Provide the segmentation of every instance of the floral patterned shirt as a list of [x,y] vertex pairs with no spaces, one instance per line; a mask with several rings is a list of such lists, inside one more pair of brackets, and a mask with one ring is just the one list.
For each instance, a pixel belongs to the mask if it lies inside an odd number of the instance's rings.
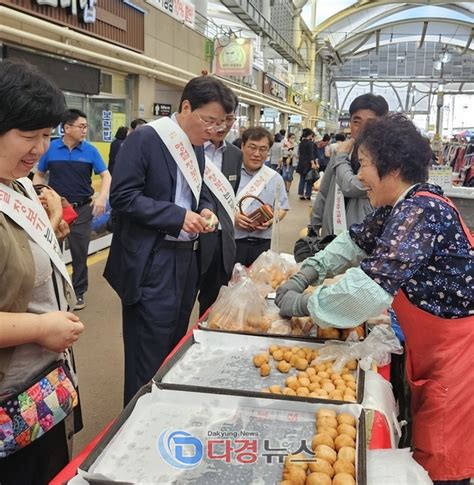
[[368,216],[361,224],[353,224],[350,229],[350,235],[353,241],[369,255],[359,265],[365,273],[390,294],[394,296],[402,288],[411,302],[418,307],[434,315],[444,318],[458,318],[474,314],[474,251],[464,233],[455,211],[445,203],[437,199],[423,196],[416,196],[416,192],[427,191],[442,196],[443,192],[439,187],[429,184],[419,184],[411,189],[402,201],[398,202],[393,208],[389,206],[381,207]]

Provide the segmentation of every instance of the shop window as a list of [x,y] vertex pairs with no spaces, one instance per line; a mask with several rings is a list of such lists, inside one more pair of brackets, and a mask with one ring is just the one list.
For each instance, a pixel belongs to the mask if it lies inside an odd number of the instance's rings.
[[102,71],[101,76],[100,87],[100,91],[103,93],[108,93],[112,94],[112,76],[111,74],[103,73]]

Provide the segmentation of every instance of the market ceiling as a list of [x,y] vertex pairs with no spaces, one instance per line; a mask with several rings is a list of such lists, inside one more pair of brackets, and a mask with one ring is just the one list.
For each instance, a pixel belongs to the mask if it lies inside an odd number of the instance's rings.
[[435,42],[445,46],[455,53],[463,54],[474,49],[474,2],[452,2],[440,0],[411,1],[391,0],[361,0],[325,20],[315,27],[314,36],[320,54],[333,64],[340,65],[356,56],[364,56],[373,51],[378,52],[382,46],[396,43],[417,42],[421,49],[426,42]]

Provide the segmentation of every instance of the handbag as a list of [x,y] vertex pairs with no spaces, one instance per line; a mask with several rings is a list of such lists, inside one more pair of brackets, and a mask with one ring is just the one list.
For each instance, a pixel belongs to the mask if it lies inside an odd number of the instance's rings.
[[[246,195],[240,199],[238,206],[241,213],[245,215],[252,220],[252,226],[256,227],[260,226],[264,223],[270,221],[273,217],[273,210],[271,206],[264,203],[261,199],[256,196],[250,195]],[[260,207],[255,210],[249,214],[244,214],[242,207],[242,202],[248,198],[252,198],[256,200],[261,204]]]
[[305,177],[305,182],[310,183],[311,185],[315,183],[320,177],[319,173],[320,172],[316,169],[313,168],[309,170]]
[[304,237],[297,240],[294,247],[294,253],[295,261],[299,263],[305,260],[305,259],[314,255],[318,252],[322,250],[331,242],[336,238],[336,235],[328,235],[322,238],[318,236],[313,226],[308,226],[308,235]]
[[59,360],[43,371],[36,377],[20,392],[0,401],[0,458],[6,457],[29,445],[67,417],[78,403],[78,396],[64,360]]
[[[76,219],[77,219],[78,215],[76,211],[65,197],[61,197],[61,201],[63,212],[63,220],[69,225],[73,224]],[[44,184],[35,184],[34,187],[37,194],[40,195],[42,189],[45,188],[52,190],[48,185]]]

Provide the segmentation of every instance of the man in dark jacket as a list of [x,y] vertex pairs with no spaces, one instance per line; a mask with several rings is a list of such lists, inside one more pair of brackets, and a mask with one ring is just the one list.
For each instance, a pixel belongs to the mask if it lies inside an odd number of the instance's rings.
[[305,199],[310,200],[312,191],[312,183],[306,181],[306,176],[311,169],[316,167],[313,138],[314,138],[314,131],[308,128],[304,128],[302,134],[298,151],[299,159],[296,171],[300,175],[300,179],[298,189],[298,195],[301,200]]
[[214,231],[218,222],[213,212],[213,202],[202,180],[205,162],[202,145],[224,126],[226,114],[234,110],[235,97],[231,90],[218,80],[210,77],[199,77],[193,79],[185,86],[177,113],[170,118],[161,118],[131,133],[124,142],[118,154],[111,191],[111,203],[117,218],[110,253],[105,270],[104,276],[121,298],[122,304],[124,349],[125,353],[125,384],[124,399],[125,405],[138,390],[152,378],[168,354],[185,334],[196,295],[199,275],[198,260],[199,234]]

